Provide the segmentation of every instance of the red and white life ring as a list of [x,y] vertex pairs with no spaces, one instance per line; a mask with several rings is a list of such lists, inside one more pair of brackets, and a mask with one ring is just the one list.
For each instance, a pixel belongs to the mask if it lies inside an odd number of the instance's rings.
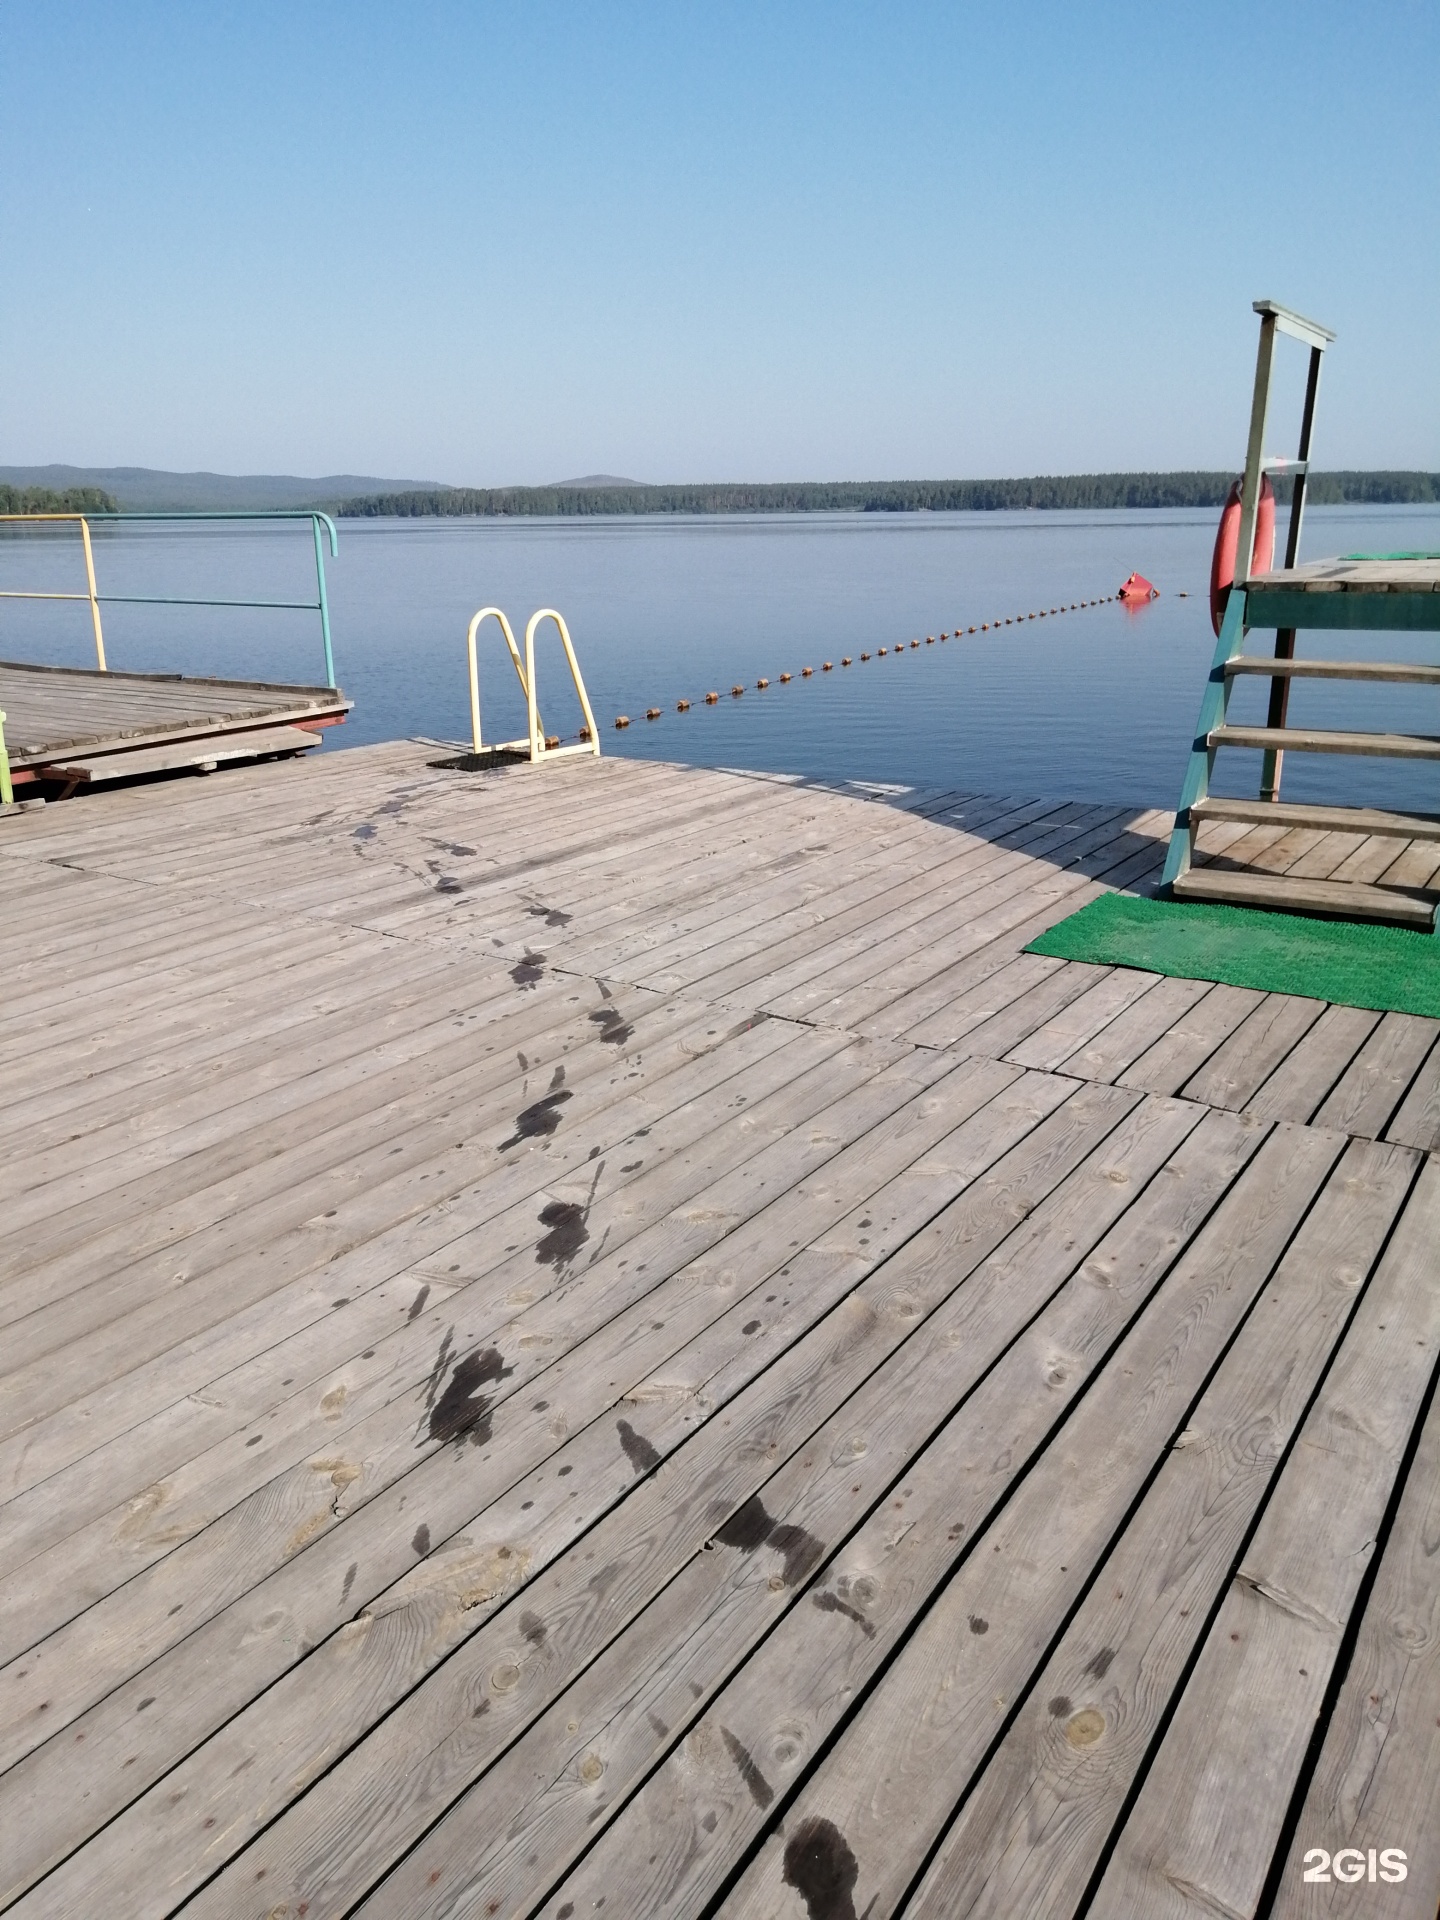
[[[1230,588],[1234,581],[1241,512],[1241,483],[1238,479],[1231,487],[1222,512],[1213,553],[1210,584],[1210,602],[1213,630],[1219,635]],[[1249,571],[1252,576],[1269,571],[1273,561],[1275,529],[1275,496],[1268,477],[1262,475],[1257,509],[1253,555]]]

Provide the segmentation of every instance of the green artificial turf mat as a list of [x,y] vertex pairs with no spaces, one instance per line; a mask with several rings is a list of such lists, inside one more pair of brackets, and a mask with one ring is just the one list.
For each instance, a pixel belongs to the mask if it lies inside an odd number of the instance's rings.
[[1027,953],[1303,996],[1368,1009],[1440,1017],[1440,938],[1415,930],[1324,919],[1226,905],[1158,900],[1111,892],[1103,895],[1028,944]]

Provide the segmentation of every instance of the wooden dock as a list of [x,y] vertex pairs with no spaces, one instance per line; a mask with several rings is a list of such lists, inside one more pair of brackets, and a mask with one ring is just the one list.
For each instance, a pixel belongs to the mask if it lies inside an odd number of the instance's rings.
[[319,744],[319,729],[342,722],[353,705],[337,689],[156,674],[66,668],[0,661],[0,711],[4,717],[4,738],[17,795],[71,793],[77,788],[188,768],[209,773],[222,764],[301,753]]
[[[1440,1880],[1440,1022],[1023,955],[1024,943],[1104,888],[1154,885],[1172,815],[1050,801],[858,792],[610,759],[464,774],[413,743],[116,792],[0,821],[4,924],[0,1442],[0,1903],[19,1916],[508,1916],[816,1920],[1349,1914],[1434,1920]],[[1207,822],[1199,856],[1263,870],[1429,884],[1440,845],[1238,820]],[[1341,1856],[1327,1883],[1301,1878],[1307,1849]]]

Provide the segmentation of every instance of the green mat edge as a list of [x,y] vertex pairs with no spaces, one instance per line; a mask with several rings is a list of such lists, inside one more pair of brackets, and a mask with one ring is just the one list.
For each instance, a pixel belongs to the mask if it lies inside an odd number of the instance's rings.
[[[1376,1011],[1440,1018],[1440,938],[1417,930],[1319,918],[1218,903],[1183,902],[1107,892],[1028,943],[1026,953],[1288,994]],[[1183,938],[1186,928],[1202,929],[1207,937],[1188,952],[1143,951],[1137,935],[1152,937],[1157,926]],[[1294,946],[1299,941],[1304,960],[1318,970],[1298,978]],[[1287,953],[1275,952],[1276,935],[1282,936]]]

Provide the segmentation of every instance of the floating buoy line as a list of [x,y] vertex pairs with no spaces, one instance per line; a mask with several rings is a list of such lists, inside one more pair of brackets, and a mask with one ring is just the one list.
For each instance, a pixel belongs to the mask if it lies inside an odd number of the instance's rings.
[[[909,651],[946,642],[1021,624],[1031,620],[1053,616],[1119,601],[1123,597],[1123,592],[987,621],[965,627],[957,625],[953,632],[943,631],[937,635],[926,635],[923,641],[913,637],[909,642],[877,647],[876,656],[883,659],[890,655],[899,658]],[[711,689],[703,696],[703,705],[714,707],[720,703],[721,694]],[[653,705],[645,710],[645,720],[652,722],[662,717],[663,709]],[[684,713],[691,711],[692,703],[688,698],[679,698],[675,704],[675,712]],[[747,690],[745,683],[736,683],[729,689],[732,699],[740,699]],[[629,716],[621,713],[613,722],[616,729],[626,729],[632,724]],[[817,668],[806,664],[800,670],[801,679],[813,678]],[[762,691],[770,687],[770,677],[762,676],[755,681],[755,689]],[[775,676],[781,685],[790,683],[795,676],[789,671],[784,671]],[[819,672],[833,672],[835,662],[821,661]],[[856,663],[852,656],[842,656],[839,664],[844,669]],[[869,662],[873,654],[863,650],[858,656],[860,663]],[[581,737],[588,737],[588,729],[581,729]]]

